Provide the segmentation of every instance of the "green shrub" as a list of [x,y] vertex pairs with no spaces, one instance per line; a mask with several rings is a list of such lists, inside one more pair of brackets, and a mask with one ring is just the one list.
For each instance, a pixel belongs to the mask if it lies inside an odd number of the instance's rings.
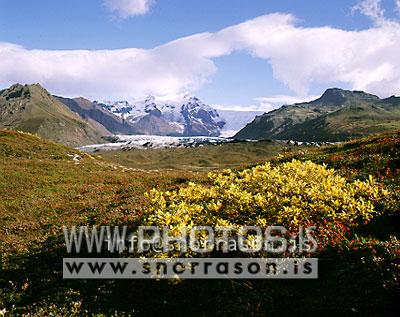
[[145,213],[145,221],[146,225],[168,226],[173,234],[179,234],[182,227],[191,228],[195,226],[230,226],[234,227],[256,225],[264,228],[270,225],[283,225],[289,230],[297,231],[300,225],[326,225],[341,223],[349,227],[363,221],[370,220],[376,213],[376,205],[383,196],[387,195],[386,191],[381,189],[371,177],[366,181],[349,181],[324,165],[315,164],[310,161],[305,162],[293,161],[274,166],[269,163],[240,171],[227,170],[219,174],[210,174],[211,185],[207,186],[193,183],[189,183],[187,187],[174,191],[163,192],[153,189],[149,194],[152,203]]

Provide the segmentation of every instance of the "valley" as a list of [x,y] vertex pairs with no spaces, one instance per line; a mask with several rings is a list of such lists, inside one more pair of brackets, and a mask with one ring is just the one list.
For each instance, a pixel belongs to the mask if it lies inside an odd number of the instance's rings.
[[70,1],[2,1],[0,9],[0,317],[122,317],[173,316],[208,317],[333,316],[398,317],[400,306],[400,0],[302,1],[205,1],[114,0]]
[[197,171],[206,171],[215,169],[236,168],[263,162],[275,156],[284,151],[288,151],[295,148],[282,143],[271,141],[262,141],[260,142],[224,143],[216,145],[206,145],[202,147],[147,149],[136,149],[105,151],[98,151],[95,154],[128,167],[149,170],[158,170],[163,169]]
[[[234,143],[198,148],[135,150],[122,152],[114,151],[87,153],[42,139],[29,133],[1,130],[0,136],[0,212],[2,267],[0,278],[0,304],[13,314],[48,315],[77,315],[96,314],[103,317],[112,314],[125,315],[133,310],[145,315],[157,313],[161,309],[168,314],[179,313],[182,302],[190,303],[185,312],[210,314],[215,312],[250,313],[257,304],[262,313],[276,313],[283,307],[295,304],[297,311],[305,313],[311,305],[315,312],[338,312],[336,298],[352,297],[351,303],[342,302],[341,311],[349,311],[353,306],[366,315],[374,315],[378,312],[388,314],[394,309],[397,269],[394,263],[399,250],[395,224],[398,223],[400,134],[394,132],[321,148],[283,148],[281,144],[273,142]],[[394,195],[392,199],[383,199],[380,214],[370,222],[358,226],[342,241],[319,253],[321,277],[319,281],[238,281],[233,288],[231,281],[185,281],[174,286],[166,281],[142,281],[138,280],[114,281],[66,281],[62,279],[60,258],[67,256],[61,229],[63,225],[127,225],[132,228],[141,223],[144,212],[151,203],[144,194],[152,189],[177,191],[192,182],[209,187],[211,182],[206,173],[211,170],[223,172],[224,168],[234,168],[238,171],[268,161],[277,166],[294,159],[326,164],[348,179],[366,180],[371,175]],[[311,286],[323,296],[318,298],[306,291]],[[172,303],[167,307],[160,305],[160,300]],[[229,303],[221,311],[220,302]],[[173,302],[177,295],[180,299],[179,304]],[[196,301],[199,295],[205,300]],[[282,299],[282,291],[288,296]]]
[[[0,306],[12,315],[37,316],[47,315],[64,316],[107,315],[130,316],[132,311],[144,315],[159,313],[180,314],[182,303],[188,303],[190,314],[252,314],[256,311],[262,315],[286,312],[291,316],[294,308],[305,314],[311,306],[315,313],[348,313],[354,307],[364,315],[389,314],[394,310],[399,271],[396,262],[400,248],[398,241],[400,165],[399,96],[383,99],[364,92],[329,89],[319,98],[311,102],[284,106],[267,113],[217,111],[194,97],[185,97],[181,103],[161,102],[152,97],[136,104],[124,102],[101,103],[82,98],[68,98],[50,95],[41,85],[16,85],[0,91],[0,247],[1,254]],[[314,223],[318,229],[319,246],[316,255],[320,261],[319,280],[252,280],[184,281],[177,283],[169,281],[63,280],[61,259],[67,257],[62,226],[126,226],[133,230],[151,219],[158,225],[180,226],[196,221],[214,226],[227,223],[250,224],[283,221],[289,228]],[[223,137],[224,132],[240,129],[233,137]],[[321,296],[315,297],[308,293],[311,284]],[[337,297],[353,299],[337,306]],[[287,300],[282,300],[282,293],[288,294]],[[198,295],[206,300],[199,303]],[[161,305],[160,300],[171,304]]]

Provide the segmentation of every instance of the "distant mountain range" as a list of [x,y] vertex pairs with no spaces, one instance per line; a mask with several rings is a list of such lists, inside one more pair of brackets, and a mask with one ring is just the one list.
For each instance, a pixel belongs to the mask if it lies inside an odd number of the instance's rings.
[[151,96],[142,101],[132,104],[126,101],[101,103],[80,97],[76,98],[68,98],[52,95],[38,84],[28,85],[15,84],[9,88],[0,91],[0,128],[16,129],[38,134],[43,137],[64,144],[75,146],[104,142],[102,136],[117,134],[133,135],[192,136],[219,136],[223,127],[226,123],[216,110],[202,102],[197,97],[187,96],[177,101],[160,101]]
[[220,116],[217,110],[202,102],[198,98],[191,96],[184,96],[181,100],[169,101],[159,101],[153,96],[149,96],[144,100],[131,104],[126,101],[122,101],[110,103],[95,103],[106,110],[124,120],[132,129],[131,134],[160,135],[169,136],[219,136],[223,127],[226,123]]
[[286,105],[280,108],[256,117],[252,122],[248,124],[235,135],[235,139],[274,139],[302,141],[340,141],[363,136],[369,134],[391,130],[400,129],[400,97],[390,97],[382,100],[377,96],[360,91],[352,91],[335,88],[327,89],[320,98],[309,102]]
[[246,126],[235,135],[235,139],[274,139],[302,141],[339,141],[388,130],[400,129],[400,97],[392,97],[385,99],[360,91],[351,91],[335,88],[329,89],[319,98],[310,102],[287,105],[273,111],[256,116],[261,112],[245,111],[217,110],[192,96],[187,96],[175,101],[160,100],[151,96],[142,101],[132,104],[126,101],[110,102],[95,102],[82,98],[68,98],[53,96],[38,84],[30,85],[16,84],[7,89],[0,90],[0,128],[16,129],[38,134],[39,136],[72,146],[79,146],[104,142],[103,136],[116,134],[131,135],[192,136],[203,136],[214,137],[222,135],[229,136],[249,122]]

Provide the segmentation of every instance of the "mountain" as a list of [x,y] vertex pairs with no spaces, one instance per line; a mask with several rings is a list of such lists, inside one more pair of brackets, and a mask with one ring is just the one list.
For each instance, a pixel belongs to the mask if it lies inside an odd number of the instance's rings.
[[50,95],[47,91],[38,84],[30,85],[15,84],[9,88],[0,91],[0,128],[10,128],[35,133],[45,138],[68,145],[75,146],[102,142],[101,137],[109,134],[180,136],[219,136],[225,123],[216,110],[202,102],[198,98],[186,96],[177,101],[161,101],[151,96],[142,101],[132,105],[127,102],[100,103],[91,101],[81,97],[75,98],[68,98]]
[[68,145],[75,146],[101,142],[102,129],[81,117],[76,113],[72,111],[62,103],[51,95],[43,88],[39,84],[25,85],[15,84],[9,88],[0,91],[0,128],[6,128],[20,130],[36,134],[44,138]]
[[83,118],[89,121],[103,131],[104,134],[131,134],[135,132],[132,126],[128,122],[104,109],[105,105],[95,102],[91,102],[91,101],[81,97],[71,99],[57,96],[53,96],[58,100],[68,107],[72,111],[77,113]]
[[202,102],[197,97],[186,96],[179,100],[160,100],[150,95],[143,101],[136,102],[132,105],[126,101],[110,102],[106,102],[101,106],[106,110],[127,122],[134,132],[130,134],[158,135],[171,136],[219,136],[225,123],[216,110]]
[[247,125],[235,135],[235,139],[289,139],[299,141],[340,141],[379,132],[400,129],[400,97],[392,97],[385,99],[381,99],[377,96],[360,91],[350,91],[337,88],[327,89],[321,97],[313,101],[291,105],[285,105],[280,108],[256,117],[252,122]]

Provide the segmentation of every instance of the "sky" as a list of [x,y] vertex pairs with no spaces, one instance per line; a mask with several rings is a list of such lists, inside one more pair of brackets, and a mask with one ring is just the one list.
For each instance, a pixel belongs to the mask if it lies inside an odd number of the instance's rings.
[[52,93],[70,97],[81,96],[94,100],[137,100],[149,95],[174,97],[189,93],[197,96],[207,103],[220,108],[243,110],[269,110],[283,104],[313,99],[329,87],[362,90],[384,97],[400,94],[400,0],[334,0],[330,1],[312,0],[136,0],[64,0],[11,1],[0,0],[0,89],[15,83],[39,83]]

